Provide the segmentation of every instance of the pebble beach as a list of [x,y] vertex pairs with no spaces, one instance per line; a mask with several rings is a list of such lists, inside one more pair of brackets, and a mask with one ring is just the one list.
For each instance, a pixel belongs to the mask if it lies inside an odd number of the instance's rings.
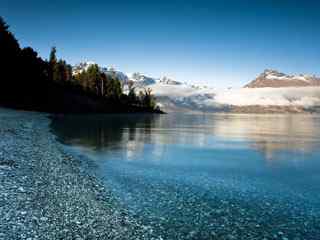
[[118,206],[111,193],[83,168],[79,159],[76,159],[68,154],[50,131],[49,126],[50,120],[46,114],[0,109],[0,236],[1,240],[25,239],[29,240],[38,239],[154,239],[151,235],[151,230],[128,216],[125,210]]

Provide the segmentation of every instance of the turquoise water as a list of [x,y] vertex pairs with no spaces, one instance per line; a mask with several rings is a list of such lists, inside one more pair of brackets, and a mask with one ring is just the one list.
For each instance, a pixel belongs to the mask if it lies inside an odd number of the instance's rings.
[[145,225],[157,236],[167,239],[306,239],[320,239],[320,115],[238,115],[234,114],[198,115],[169,114],[167,115],[132,115],[76,117],[72,116],[56,119],[52,125],[54,131],[65,144],[74,152],[85,155],[93,164],[92,170],[114,194],[130,214]]

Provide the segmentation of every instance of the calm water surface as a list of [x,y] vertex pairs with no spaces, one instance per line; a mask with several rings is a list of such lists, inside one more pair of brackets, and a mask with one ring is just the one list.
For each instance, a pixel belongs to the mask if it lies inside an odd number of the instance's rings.
[[84,155],[92,161],[94,166],[92,170],[114,194],[131,215],[150,228],[153,233],[165,239],[297,239],[320,240],[320,116],[316,115],[187,115],[169,114],[167,115],[135,115],[75,117],[67,117],[54,121],[52,125],[54,131],[72,152]]

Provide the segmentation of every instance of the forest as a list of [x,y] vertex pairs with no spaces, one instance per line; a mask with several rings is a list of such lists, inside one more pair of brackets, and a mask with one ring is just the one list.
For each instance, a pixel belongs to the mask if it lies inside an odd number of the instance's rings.
[[0,68],[1,74],[0,79],[1,83],[0,92],[0,105],[6,107],[27,110],[55,113],[137,113],[161,113],[162,111],[157,107],[156,100],[149,89],[145,89],[137,94],[135,88],[130,83],[128,95],[123,93],[123,83],[117,78],[116,74],[106,74],[100,70],[99,66],[95,64],[77,74],[72,74],[72,66],[62,59],[57,59],[57,49],[53,46],[48,59],[42,59],[34,49],[30,47],[21,48],[18,41],[10,30],[4,19],[0,15]]

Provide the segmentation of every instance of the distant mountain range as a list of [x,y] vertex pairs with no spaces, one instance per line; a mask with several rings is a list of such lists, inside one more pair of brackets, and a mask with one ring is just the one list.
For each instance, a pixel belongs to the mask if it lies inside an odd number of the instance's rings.
[[[110,68],[104,67],[99,66],[101,72],[102,72],[108,75],[113,74],[115,74],[117,78],[121,81],[125,83],[126,82],[129,80],[128,76],[122,72],[118,71],[111,67]],[[92,61],[87,61],[89,62],[82,62],[72,67],[72,74],[75,75],[79,74],[84,71],[88,70],[88,68],[92,65],[96,64],[96,63]]]
[[[262,73],[254,80],[246,85],[242,88],[234,89],[220,89],[212,88],[207,86],[195,85],[180,82],[167,77],[154,78],[140,73],[127,74],[112,68],[105,68],[100,69],[107,74],[115,74],[123,84],[125,92],[127,90],[128,82],[132,82],[137,92],[146,88],[151,89],[162,109],[169,112],[172,111],[176,112],[187,111],[215,112],[218,111],[229,112],[258,113],[297,112],[310,112],[319,111],[320,107],[320,78],[314,76],[304,75],[289,75],[273,70],[266,70]],[[87,68],[91,64],[95,64],[92,62],[88,62],[79,64],[73,68],[73,74],[76,74]]]
[[[147,87],[147,86],[155,84],[160,83],[167,85],[182,85],[183,83],[174,80],[168,77],[164,76],[160,78],[158,78],[150,77],[138,72],[136,72],[132,74],[127,74],[123,72],[115,70],[115,68],[111,67],[103,67],[99,66],[101,72],[106,73],[104,74],[111,75],[111,74],[116,75],[116,76],[124,85],[131,81],[137,86],[135,87]],[[73,70],[73,75],[79,74],[83,71],[87,70],[91,65],[96,64],[95,62],[89,61],[87,62],[82,62],[74,66],[73,67],[72,72]]]
[[279,72],[275,70],[266,70],[261,74],[256,78],[256,79],[245,86],[247,88],[254,88],[271,87],[275,88],[284,87],[295,87],[316,86],[320,86],[320,79],[315,76],[303,75],[304,74],[296,75],[287,75],[283,73]]

